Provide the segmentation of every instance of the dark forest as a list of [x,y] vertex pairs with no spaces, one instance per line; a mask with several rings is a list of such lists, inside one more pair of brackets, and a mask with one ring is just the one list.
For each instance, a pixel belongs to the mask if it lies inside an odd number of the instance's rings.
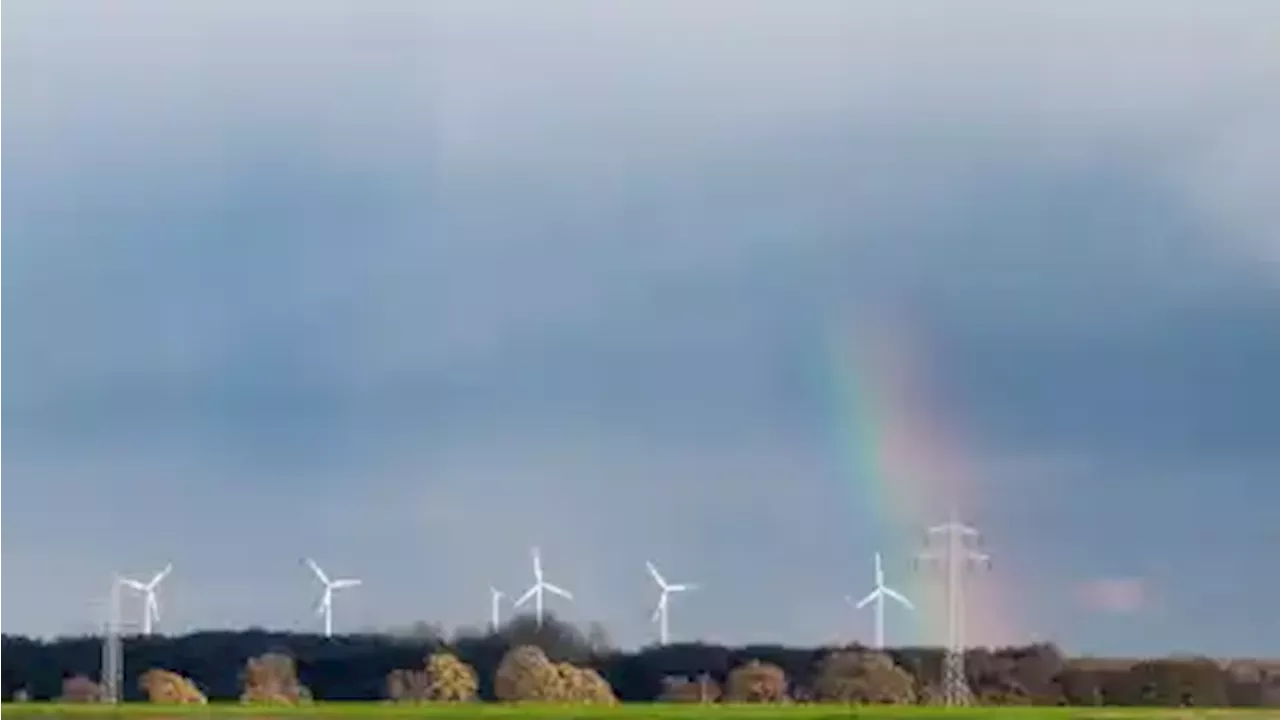
[[[725,647],[696,643],[651,646],[630,653],[611,647],[606,633],[598,626],[584,630],[551,618],[539,629],[530,617],[518,617],[496,633],[462,631],[448,638],[425,624],[405,632],[325,637],[259,630],[206,632],[177,636],[124,637],[124,700],[147,700],[148,671],[163,670],[186,678],[210,701],[244,699],[254,666],[264,657],[283,658],[308,698],[319,700],[403,699],[432,657],[447,653],[473,669],[473,694],[481,700],[506,699],[494,684],[511,649],[534,645],[550,662],[593,671],[621,702],[724,700],[926,702],[936,694],[941,672],[942,651],[935,648],[898,648],[875,654],[859,646],[808,648],[776,646]],[[1179,657],[1140,659],[1067,658],[1050,643],[1020,647],[969,650],[965,669],[975,700],[990,704],[1101,705],[1280,706],[1280,662]],[[69,699],[77,682],[89,688],[100,673],[103,651],[101,637],[63,638],[47,641],[4,635],[2,671],[4,699]],[[767,675],[775,688],[765,697],[735,696],[735,669],[742,675]]]

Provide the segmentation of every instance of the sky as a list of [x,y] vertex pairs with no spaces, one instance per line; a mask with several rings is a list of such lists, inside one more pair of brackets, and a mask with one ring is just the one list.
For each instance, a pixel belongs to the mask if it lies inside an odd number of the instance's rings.
[[[752,2],[241,2],[195,3],[14,0],[3,5],[5,202],[3,468],[10,502],[3,515],[4,632],[56,635],[100,628],[111,573],[144,576],[174,563],[161,591],[162,631],[255,626],[315,630],[318,587],[301,558],[365,582],[335,600],[339,631],[437,621],[447,627],[485,624],[490,584],[517,593],[531,581],[527,548],[541,546],[549,580],[574,591],[576,602],[551,606],[572,622],[601,621],[624,647],[652,641],[654,590],[642,562],[703,587],[672,602],[673,638],[808,644],[871,636],[871,617],[852,614],[841,598],[871,589],[871,553],[883,551],[889,580],[914,588],[914,538],[951,501],[982,531],[992,568],[971,581],[1008,621],[970,626],[974,643],[1052,639],[1071,652],[1126,655],[1186,652],[1239,656],[1280,655],[1280,576],[1280,210],[1280,4],[1272,2]],[[877,385],[830,350],[875,345],[878,327],[910,339],[912,378],[929,401],[911,412],[950,437],[952,461],[921,482],[929,497],[913,511],[890,518],[875,498],[897,493],[893,480],[847,459],[865,451],[840,428],[835,376]],[[889,642],[928,642],[922,622],[890,610]],[[873,429],[883,407],[854,408]]]

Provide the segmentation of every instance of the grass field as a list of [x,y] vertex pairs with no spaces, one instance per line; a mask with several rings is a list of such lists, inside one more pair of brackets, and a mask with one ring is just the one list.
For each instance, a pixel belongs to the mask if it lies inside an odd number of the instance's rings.
[[472,704],[403,705],[327,702],[305,707],[268,707],[221,704],[205,706],[162,706],[145,704],[107,705],[64,705],[45,703],[4,704],[4,718],[57,718],[89,715],[162,719],[236,717],[260,719],[327,717],[342,716],[352,718],[416,718],[423,720],[462,718],[505,718],[529,720],[640,720],[648,717],[657,720],[680,720],[702,718],[729,720],[814,720],[860,718],[867,720],[931,720],[938,717],[953,720],[1020,720],[1195,720],[1208,717],[1214,720],[1280,718],[1280,711],[1238,709],[993,707],[953,709],[917,707],[848,707],[828,705],[801,705],[785,706],[751,705],[632,704],[606,708],[577,706]]

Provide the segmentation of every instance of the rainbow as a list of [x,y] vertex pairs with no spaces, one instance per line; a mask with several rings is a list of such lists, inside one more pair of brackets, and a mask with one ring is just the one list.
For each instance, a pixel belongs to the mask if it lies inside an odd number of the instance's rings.
[[[979,508],[978,488],[967,471],[967,463],[953,434],[944,432],[936,399],[919,364],[924,356],[918,340],[897,324],[859,325],[857,332],[837,331],[827,338],[830,377],[836,399],[833,409],[842,480],[852,486],[855,501],[872,514],[872,527],[888,567],[894,568],[889,583],[904,589],[917,605],[913,633],[904,631],[901,619],[890,635],[891,644],[942,644],[946,637],[945,595],[937,574],[910,571],[913,557],[921,551],[926,528],[946,521],[953,507],[963,521]],[[969,645],[1014,643],[1025,637],[1003,603],[1011,596],[991,580],[1004,574],[985,573],[973,581],[967,594],[966,635]]]

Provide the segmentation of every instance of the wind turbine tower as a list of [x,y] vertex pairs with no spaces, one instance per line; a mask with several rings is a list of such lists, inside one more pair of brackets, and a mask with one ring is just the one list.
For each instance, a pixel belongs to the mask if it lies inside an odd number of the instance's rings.
[[572,594],[561,588],[544,580],[539,549],[535,546],[531,551],[535,580],[535,584],[514,603],[513,607],[519,607],[526,603],[531,598],[535,600],[535,612],[537,628],[541,628],[543,620],[544,602],[543,594],[544,590],[560,596],[569,601],[573,600]]
[[334,591],[361,585],[362,581],[358,579],[347,579],[341,578],[331,580],[313,559],[307,558],[306,562],[317,577],[324,584],[324,590],[317,608],[317,614],[322,614],[324,618],[324,634],[326,638],[331,637],[333,625],[333,595]]
[[500,627],[500,602],[505,593],[491,586],[490,588],[491,598],[491,628],[494,633],[497,633]]
[[669,637],[668,612],[670,595],[674,593],[697,589],[697,585],[688,583],[669,584],[656,568],[652,562],[646,561],[646,566],[650,574],[661,590],[660,598],[652,616],[651,620],[659,623],[660,645],[667,645]]
[[144,583],[135,579],[121,578],[120,583],[143,594],[144,598],[142,631],[143,635],[151,635],[153,630],[153,621],[157,623],[160,621],[160,614],[159,605],[156,593],[157,588],[172,570],[172,564],[168,564],[165,568],[151,578],[149,582]]
[[965,641],[964,632],[964,582],[967,572],[991,566],[989,556],[975,549],[981,542],[981,535],[977,530],[960,522],[953,508],[948,522],[929,528],[926,537],[926,550],[919,555],[918,559],[944,568],[945,576],[947,615],[947,639],[943,678],[944,703],[949,706],[966,705],[971,703],[972,697],[965,675],[964,664]]
[[915,610],[914,605],[903,595],[897,591],[885,585],[881,556],[878,552],[874,554],[875,568],[875,587],[870,593],[855,604],[850,597],[845,599],[856,609],[861,609],[870,603],[875,601],[875,631],[874,648],[883,649],[885,640],[884,623],[885,598],[892,599],[908,609]]

